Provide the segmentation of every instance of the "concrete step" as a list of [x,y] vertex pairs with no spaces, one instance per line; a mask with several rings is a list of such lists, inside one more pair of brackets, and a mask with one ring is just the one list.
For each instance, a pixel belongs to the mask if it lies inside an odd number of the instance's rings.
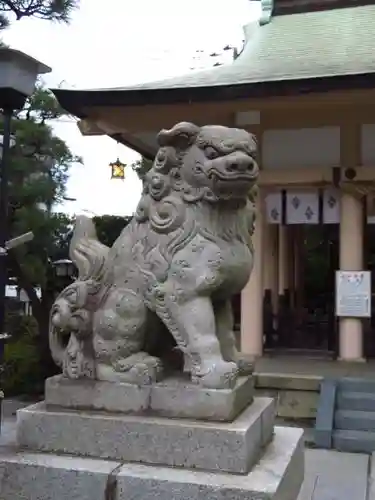
[[375,412],[375,393],[359,392],[348,392],[338,391],[336,398],[336,408],[340,410],[353,410],[360,411]]
[[355,430],[335,430],[333,433],[333,448],[339,451],[348,452],[369,453],[373,453],[375,450],[375,432],[371,432]]
[[362,411],[350,410],[336,410],[334,418],[334,429],[346,430],[370,431],[375,432],[375,412]]
[[338,381],[338,392],[356,392],[375,393],[375,379],[365,378],[367,379],[359,378],[354,378],[346,377],[348,378],[343,378]]

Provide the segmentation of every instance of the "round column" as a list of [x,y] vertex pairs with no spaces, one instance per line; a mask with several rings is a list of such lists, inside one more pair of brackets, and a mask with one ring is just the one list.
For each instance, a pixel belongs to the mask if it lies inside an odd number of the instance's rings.
[[256,203],[256,216],[255,227],[252,239],[254,250],[254,260],[252,273],[248,282],[241,294],[241,351],[246,354],[256,357],[261,356],[263,351],[263,240],[263,216],[261,192],[258,192]]
[[[351,271],[363,271],[363,201],[347,193],[341,193],[340,241],[340,270]],[[355,318],[339,318],[339,359],[345,361],[363,361],[363,324],[361,319]]]

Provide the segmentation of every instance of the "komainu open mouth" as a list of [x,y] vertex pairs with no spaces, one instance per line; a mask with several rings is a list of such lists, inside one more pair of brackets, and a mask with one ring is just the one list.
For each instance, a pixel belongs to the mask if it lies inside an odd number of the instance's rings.
[[213,184],[214,191],[221,194],[230,194],[234,196],[246,196],[250,188],[254,181],[254,177],[251,172],[245,173],[240,173],[236,172],[230,173],[224,173],[216,170],[210,172],[209,177]]

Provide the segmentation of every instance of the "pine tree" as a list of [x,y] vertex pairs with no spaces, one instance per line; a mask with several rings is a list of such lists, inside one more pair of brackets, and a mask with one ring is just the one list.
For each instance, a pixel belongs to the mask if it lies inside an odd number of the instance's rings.
[[45,20],[58,22],[69,23],[71,16],[75,9],[77,9],[80,3],[79,0],[0,0],[0,30],[7,28],[13,20],[17,21],[29,17],[39,18]]
[[[16,145],[12,148],[9,169],[9,210],[8,231],[10,238],[32,230],[35,240],[9,252],[9,268],[8,275],[16,278],[18,286],[26,291],[32,304],[33,314],[38,323],[41,357],[48,370],[51,366],[48,345],[48,325],[49,311],[54,297],[51,291],[51,279],[53,281],[51,261],[58,257],[58,251],[64,236],[70,231],[71,221],[66,215],[53,213],[53,209],[64,197],[70,167],[75,163],[83,162],[81,158],[73,154],[65,142],[54,133],[51,123],[65,116],[65,112],[59,106],[52,94],[39,85],[35,92],[28,100],[23,110],[12,118],[12,131],[16,138]],[[37,286],[42,290],[41,299],[36,292]],[[0,121],[0,134],[2,131],[2,125]]]

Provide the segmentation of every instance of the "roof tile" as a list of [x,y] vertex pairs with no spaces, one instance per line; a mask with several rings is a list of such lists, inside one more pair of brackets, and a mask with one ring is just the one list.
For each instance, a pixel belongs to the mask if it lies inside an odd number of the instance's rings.
[[247,43],[243,52],[233,63],[202,71],[194,71],[184,75],[153,82],[118,88],[117,90],[146,90],[191,87],[203,87],[264,82],[268,81],[291,80],[319,77],[369,73],[375,72],[375,5],[316,12],[279,16],[273,18],[271,22],[255,29],[252,37]]

